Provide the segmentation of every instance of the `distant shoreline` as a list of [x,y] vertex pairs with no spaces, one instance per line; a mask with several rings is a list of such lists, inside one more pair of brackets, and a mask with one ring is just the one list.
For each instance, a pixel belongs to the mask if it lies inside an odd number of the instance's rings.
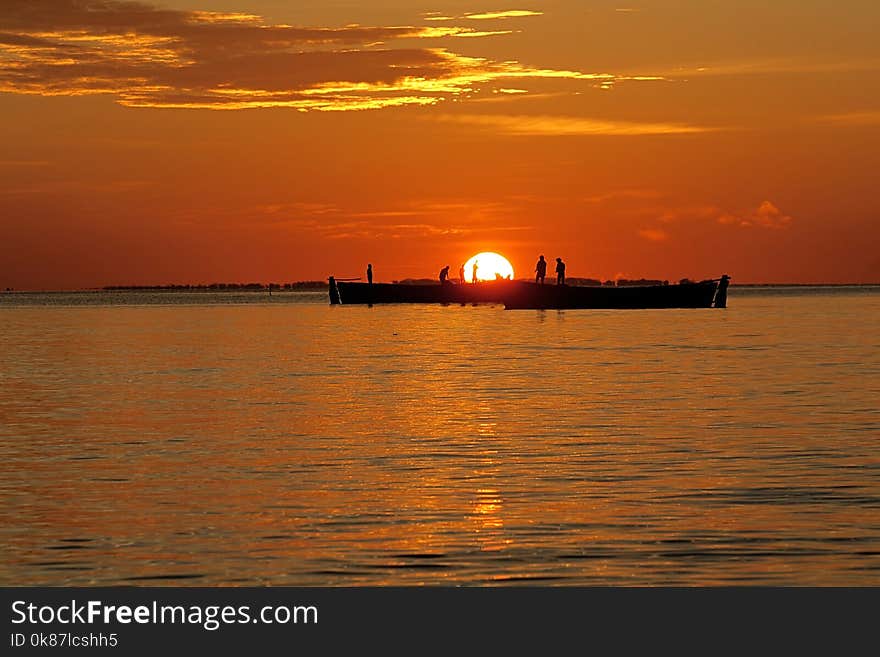
[[[51,289],[0,289],[0,294],[33,293],[92,293],[115,292],[159,292],[182,293],[190,292],[209,293],[250,292],[322,292],[327,290],[328,284],[324,281],[299,281],[291,283],[273,283],[269,284],[251,283],[197,284],[141,285],[116,285],[91,288]],[[731,288],[836,288],[880,287],[880,282],[867,282],[863,283],[731,283]],[[421,284],[434,282],[432,281],[393,281]]]

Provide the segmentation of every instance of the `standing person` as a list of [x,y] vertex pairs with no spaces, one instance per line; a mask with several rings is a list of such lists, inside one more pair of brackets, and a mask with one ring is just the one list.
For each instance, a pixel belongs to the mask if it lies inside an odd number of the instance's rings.
[[459,283],[464,285],[465,281],[465,267],[463,262],[460,266],[459,271]]
[[565,273],[566,265],[559,256],[556,259],[557,264],[555,269],[557,274],[557,285],[565,285]]
[[369,285],[372,285],[373,280],[373,276],[372,265],[368,264],[366,272],[367,280]]
[[545,280],[547,265],[544,255],[540,255],[535,270],[536,274],[535,283],[543,285]]
[[475,261],[472,268],[472,283],[476,284],[477,282],[478,261]]
[[448,283],[449,269],[451,268],[447,265],[440,270],[439,277],[441,285],[444,285]]

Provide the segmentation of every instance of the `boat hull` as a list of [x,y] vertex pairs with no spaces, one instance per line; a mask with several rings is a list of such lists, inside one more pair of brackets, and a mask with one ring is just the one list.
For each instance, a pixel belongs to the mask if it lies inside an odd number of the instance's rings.
[[713,308],[718,290],[718,279],[694,283],[651,286],[572,286],[542,285],[518,281],[492,281],[473,284],[414,285],[381,283],[331,282],[331,302],[345,305],[362,304],[419,303],[462,304],[489,303],[504,304],[507,309],[637,309],[664,308]]
[[419,303],[461,304],[482,303],[503,303],[508,288],[516,284],[511,281],[494,281],[475,284],[409,284],[346,282],[335,282],[338,293],[339,303],[344,305],[359,304]]
[[713,306],[718,285],[716,280],[694,283],[686,283],[674,285],[640,286],[597,286],[593,287],[544,285],[524,283],[512,294],[504,299],[506,309],[654,309],[677,308],[709,308]]

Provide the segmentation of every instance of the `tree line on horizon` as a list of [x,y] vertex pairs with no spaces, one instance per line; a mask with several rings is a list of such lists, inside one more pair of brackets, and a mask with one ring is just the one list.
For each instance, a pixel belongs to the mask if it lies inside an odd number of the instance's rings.
[[[286,291],[319,290],[326,290],[328,285],[327,281],[315,280],[284,283],[227,283],[193,284],[135,285],[116,285],[104,286],[100,289],[107,291],[240,291],[270,291],[279,290]],[[568,284],[574,286],[637,286],[660,285],[669,284],[668,280],[646,279],[619,279],[602,281],[598,279],[573,277],[566,280]],[[436,284],[438,280],[431,278],[409,278],[400,280],[392,280],[393,284],[416,285],[427,285]],[[687,282],[687,278],[680,282]]]
[[263,291],[286,290],[300,290],[327,289],[327,281],[299,281],[288,283],[223,283],[201,284],[175,284],[153,285],[118,285],[104,286],[100,289],[107,291],[128,291],[132,290],[147,291],[155,290],[172,291],[187,291],[191,290],[202,291]]

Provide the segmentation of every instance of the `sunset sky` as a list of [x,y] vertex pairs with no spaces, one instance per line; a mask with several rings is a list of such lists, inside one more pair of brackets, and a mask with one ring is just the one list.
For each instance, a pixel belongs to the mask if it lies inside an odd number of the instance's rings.
[[538,255],[566,260],[570,277],[705,278],[727,273],[737,282],[880,282],[880,4],[874,0],[686,0],[505,2],[470,0],[161,0],[137,3],[102,0],[0,0],[0,288],[51,289],[133,284],[290,281],[359,276],[371,261],[377,280],[435,276],[443,265],[457,266],[477,251],[500,251],[521,276],[530,276]]

